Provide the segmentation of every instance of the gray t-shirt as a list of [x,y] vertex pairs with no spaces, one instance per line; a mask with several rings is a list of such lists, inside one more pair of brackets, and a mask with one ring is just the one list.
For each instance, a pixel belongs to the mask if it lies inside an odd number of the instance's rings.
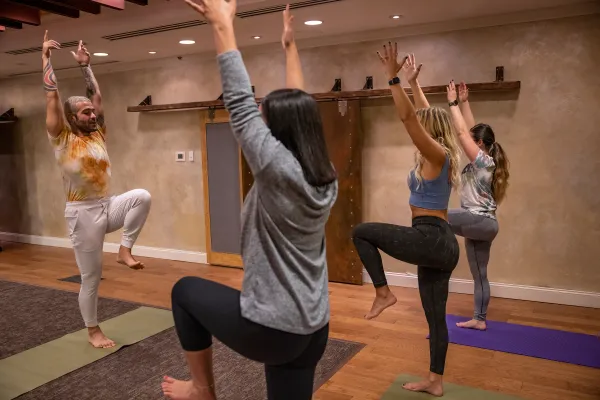
[[310,334],[325,326],[329,321],[328,278],[325,239],[325,226],[337,196],[338,180],[322,188],[315,188],[306,182],[301,166],[292,153],[271,134],[256,103],[249,78],[239,51],[235,50],[219,54],[217,59],[222,79],[224,103],[230,114],[232,131],[242,150],[254,177],[254,183],[245,200],[242,210],[242,224],[241,241],[244,276],[241,297],[242,316],[261,325],[296,334]]
[[461,204],[462,208],[466,209],[473,213],[495,219],[495,214],[497,205],[494,199],[491,186],[494,172],[496,167],[492,157],[479,150],[475,160],[467,165],[462,171]]

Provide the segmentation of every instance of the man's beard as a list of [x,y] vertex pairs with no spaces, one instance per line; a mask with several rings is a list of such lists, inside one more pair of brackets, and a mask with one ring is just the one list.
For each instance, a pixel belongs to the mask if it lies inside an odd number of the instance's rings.
[[83,123],[77,120],[75,123],[76,127],[81,131],[87,133],[91,133],[97,130],[97,126],[96,123],[90,123],[92,122],[87,123]]

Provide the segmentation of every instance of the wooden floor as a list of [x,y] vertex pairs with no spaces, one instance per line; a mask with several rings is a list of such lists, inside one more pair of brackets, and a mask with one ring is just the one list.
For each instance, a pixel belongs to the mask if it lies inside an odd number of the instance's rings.
[[[398,374],[404,373],[422,375],[428,372],[428,356],[427,325],[421,308],[417,289],[394,288],[399,301],[393,308],[387,310],[376,321],[365,321],[363,316],[370,306],[373,298],[373,286],[367,285],[361,287],[331,283],[331,337],[366,343],[366,347],[317,392],[315,399],[328,400],[362,400],[379,399]],[[450,344],[447,361],[445,381],[515,395],[527,399],[560,400],[573,399],[600,399],[600,370],[567,364]],[[100,296],[145,303],[170,308],[170,289],[181,276],[192,275],[205,277],[237,288],[241,286],[242,270],[206,266],[198,264],[141,258],[148,266],[142,271],[132,271],[115,263],[115,254],[105,254],[104,279],[100,286]],[[79,285],[56,280],[78,273],[71,249],[4,243],[4,252],[0,253],[0,279],[27,283],[77,292]],[[492,298],[489,319],[574,331],[597,335],[600,331],[600,310]],[[448,312],[470,316],[472,311],[472,296],[450,294]]]

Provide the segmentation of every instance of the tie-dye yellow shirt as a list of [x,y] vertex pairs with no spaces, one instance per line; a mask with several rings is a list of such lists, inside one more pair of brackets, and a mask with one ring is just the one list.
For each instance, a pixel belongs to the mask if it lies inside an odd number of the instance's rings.
[[105,128],[101,128],[87,136],[78,136],[73,133],[69,125],[65,123],[65,126],[56,138],[49,135],[49,139],[54,149],[56,159],[62,173],[65,193],[68,202],[100,199],[107,196],[111,177],[111,166],[105,142]]

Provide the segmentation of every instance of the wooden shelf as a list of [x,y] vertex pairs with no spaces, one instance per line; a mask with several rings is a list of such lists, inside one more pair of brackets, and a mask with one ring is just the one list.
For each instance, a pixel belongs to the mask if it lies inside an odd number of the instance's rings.
[[[146,112],[169,111],[176,111],[198,109],[215,109],[224,107],[223,100],[207,101],[182,103],[151,105],[128,106],[127,112]],[[346,91],[334,92],[316,93],[312,95],[316,101],[366,100],[371,99],[391,97],[391,93],[390,89],[374,89],[372,90]],[[520,81],[513,81],[509,82],[497,82],[475,83],[467,84],[470,93],[475,92],[506,91],[519,89],[521,85]],[[446,85],[433,86],[422,87],[424,94],[446,94]],[[405,88],[406,93],[410,95],[412,94],[411,88]],[[262,98],[257,98],[256,101],[260,102]]]

